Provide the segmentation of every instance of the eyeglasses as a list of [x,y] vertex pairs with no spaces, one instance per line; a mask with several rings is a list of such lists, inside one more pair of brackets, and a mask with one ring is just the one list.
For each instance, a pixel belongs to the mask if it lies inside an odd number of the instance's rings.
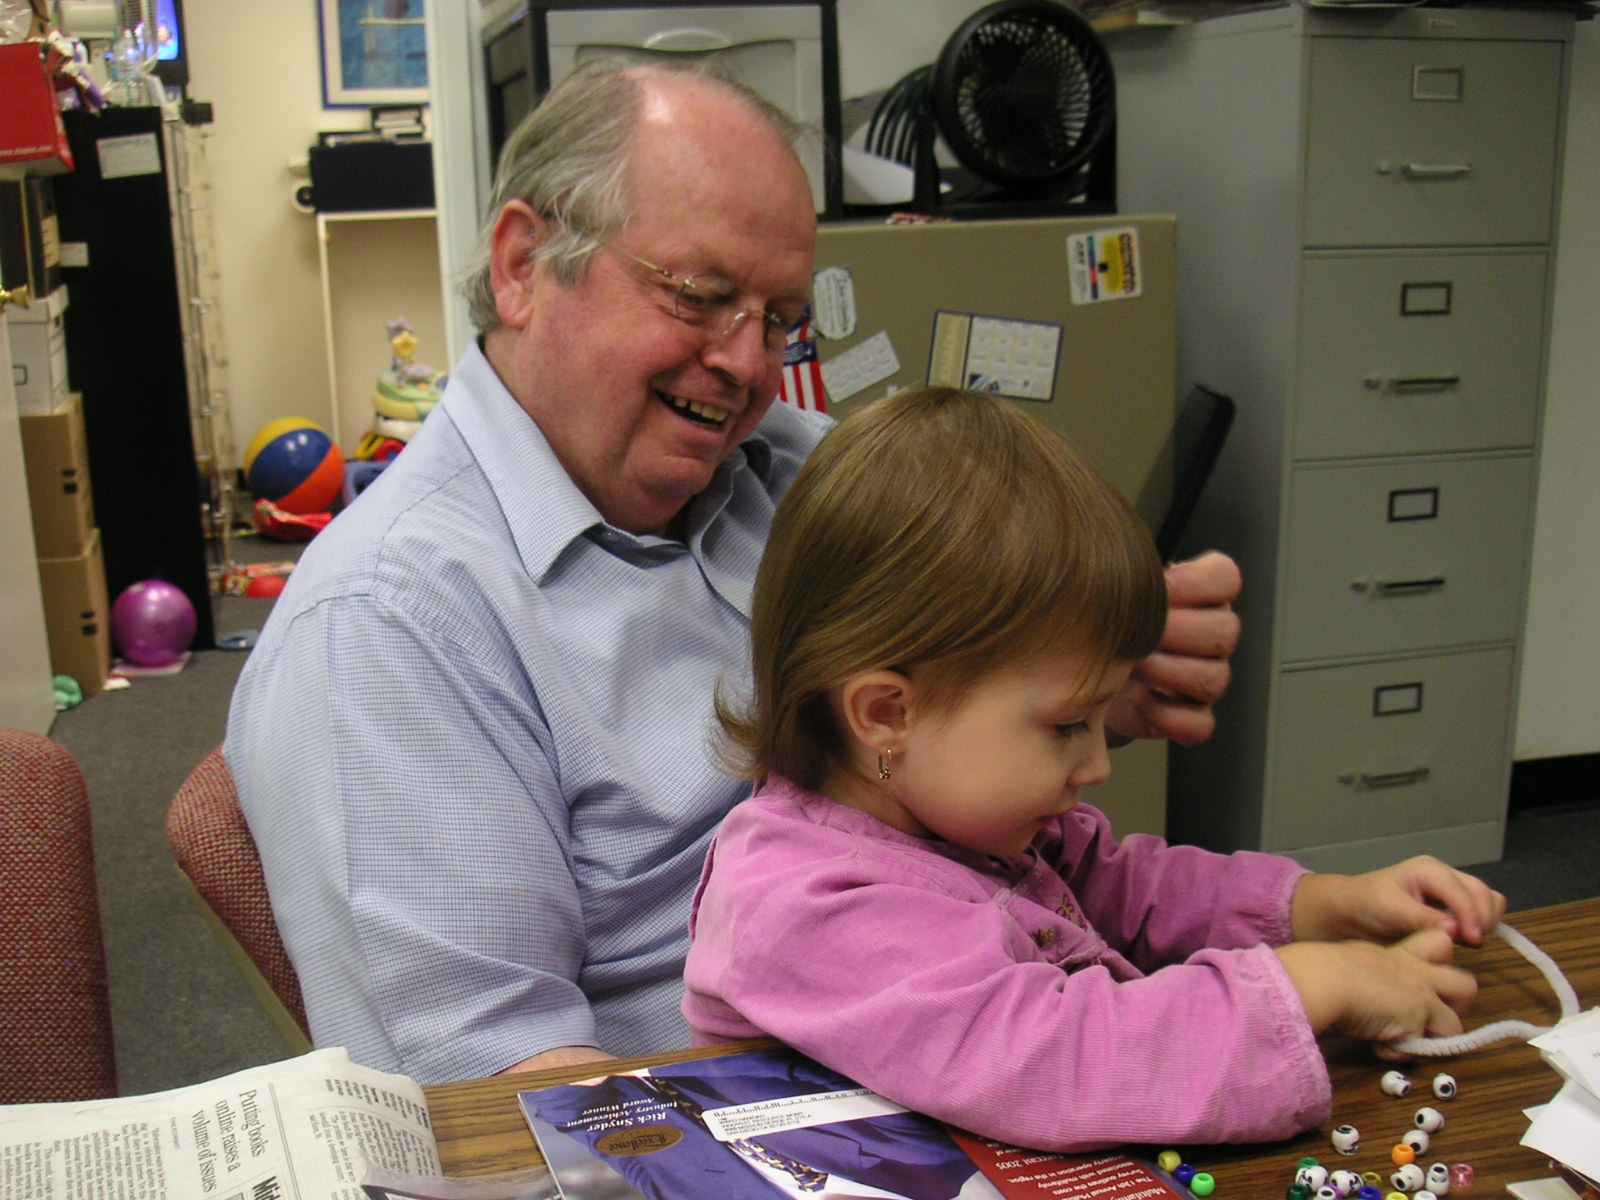
[[740,308],[735,305],[737,290],[734,284],[713,274],[680,276],[663,267],[631,253],[610,246],[618,254],[645,269],[655,282],[671,292],[674,316],[683,323],[708,332],[710,340],[719,341],[733,335],[747,317],[760,321],[764,349],[770,355],[783,351],[789,333],[806,319],[809,304],[798,299],[763,310]]

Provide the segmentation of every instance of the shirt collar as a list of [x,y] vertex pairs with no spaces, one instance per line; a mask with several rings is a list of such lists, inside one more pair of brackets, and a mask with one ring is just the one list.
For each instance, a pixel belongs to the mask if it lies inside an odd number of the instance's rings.
[[[662,544],[663,538],[639,538],[611,527],[567,474],[535,421],[524,411],[505,386],[475,339],[454,370],[442,402],[483,472],[508,523],[525,571],[541,585],[566,548],[593,530],[610,530],[620,536],[606,541],[609,550],[623,543],[652,546]],[[745,464],[765,483],[772,464],[772,450],[758,427],[717,470],[705,494],[722,494],[728,490],[728,476]]]

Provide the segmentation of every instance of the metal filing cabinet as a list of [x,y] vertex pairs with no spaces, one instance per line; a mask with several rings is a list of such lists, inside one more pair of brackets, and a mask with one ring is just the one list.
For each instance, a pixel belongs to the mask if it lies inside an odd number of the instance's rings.
[[1461,864],[1496,859],[1502,846],[1530,553],[1572,18],[1562,12],[1476,8],[1310,9],[1299,5],[1110,38],[1119,86],[1118,198],[1136,211],[1173,211],[1179,221],[1179,375],[1232,395],[1239,407],[1233,433],[1192,524],[1191,546],[1227,549],[1244,568],[1243,639],[1214,740],[1173,757],[1169,794],[1172,837],[1218,848],[1261,848],[1290,854],[1316,869],[1363,870],[1424,850]]

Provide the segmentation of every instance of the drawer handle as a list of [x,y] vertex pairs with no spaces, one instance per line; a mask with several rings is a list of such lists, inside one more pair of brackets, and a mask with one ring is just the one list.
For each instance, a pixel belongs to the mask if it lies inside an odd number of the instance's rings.
[[1470,163],[1426,163],[1408,162],[1401,165],[1401,174],[1412,179],[1446,179],[1465,177],[1473,171]]
[[1362,788],[1374,789],[1404,786],[1425,781],[1431,776],[1431,767],[1420,766],[1411,769],[1384,773],[1374,773],[1362,772],[1357,775],[1347,772],[1338,775],[1339,782]]
[[1443,589],[1446,584],[1446,579],[1443,575],[1423,578],[1398,580],[1372,580],[1361,578],[1353,580],[1350,585],[1353,592],[1364,593],[1374,589],[1379,595],[1388,596],[1408,595]]
[[1426,376],[1386,377],[1374,374],[1363,377],[1363,384],[1368,390],[1387,391],[1402,395],[1446,391],[1458,388],[1461,382],[1460,374]]

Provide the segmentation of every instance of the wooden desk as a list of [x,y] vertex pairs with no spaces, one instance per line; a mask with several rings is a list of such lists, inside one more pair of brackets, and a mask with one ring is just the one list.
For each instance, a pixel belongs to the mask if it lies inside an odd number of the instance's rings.
[[[1509,1043],[1452,1060],[1419,1063],[1407,1069],[1418,1088],[1404,1100],[1382,1095],[1377,1084],[1386,1067],[1363,1046],[1330,1043],[1326,1048],[1336,1091],[1331,1122],[1285,1143],[1237,1148],[1184,1147],[1188,1160],[1217,1177],[1219,1196],[1271,1200],[1284,1194],[1299,1158],[1310,1153],[1331,1166],[1390,1174],[1389,1150],[1411,1126],[1416,1107],[1434,1103],[1448,1119],[1423,1161],[1470,1162],[1477,1172],[1472,1195],[1498,1196],[1507,1182],[1549,1175],[1544,1158],[1517,1143],[1526,1127],[1522,1109],[1548,1101],[1558,1089],[1559,1077],[1525,1044]],[[515,1100],[520,1089],[585,1078],[596,1073],[592,1065],[425,1088],[446,1174],[481,1175],[536,1165],[541,1159]],[[1481,989],[1477,1006],[1467,1019],[1469,1030],[1496,1019],[1519,1018],[1543,1025],[1553,1023],[1558,1005],[1538,971],[1497,938],[1483,949],[1459,951],[1458,961],[1477,975]],[[1600,898],[1515,914],[1510,922],[1554,958],[1588,1007],[1600,1002]],[[1346,1160],[1334,1153],[1327,1138],[1332,1125],[1352,1123],[1361,1131],[1362,1153]],[[620,1061],[617,1067],[628,1068],[701,1057],[768,1043],[752,1042],[717,1050],[664,1054]],[[1449,1070],[1461,1085],[1457,1099],[1435,1102],[1428,1084],[1436,1070]]]

